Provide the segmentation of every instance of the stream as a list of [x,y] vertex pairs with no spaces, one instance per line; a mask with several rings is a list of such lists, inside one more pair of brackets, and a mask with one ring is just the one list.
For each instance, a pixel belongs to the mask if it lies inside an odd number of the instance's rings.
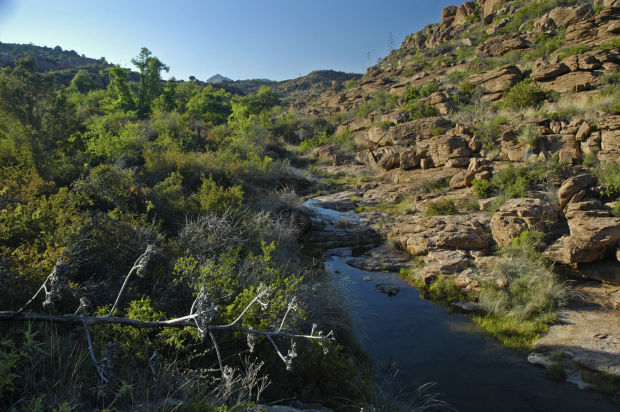
[[[351,247],[332,248],[326,253],[325,266],[332,275],[334,286],[345,296],[345,303],[353,323],[353,330],[361,346],[371,359],[378,374],[392,366],[398,371],[392,380],[393,392],[411,392],[425,383],[434,382],[431,392],[440,392],[439,398],[460,411],[619,411],[619,407],[596,393],[579,390],[576,385],[550,380],[542,367],[529,364],[525,355],[507,348],[483,332],[467,316],[423,299],[416,288],[411,286],[396,273],[370,272],[352,267],[347,262],[355,255]],[[322,233],[333,231],[333,238],[361,224],[360,218],[352,212],[341,212],[326,208],[319,200],[310,200],[304,204],[313,214],[313,221],[321,226]]]

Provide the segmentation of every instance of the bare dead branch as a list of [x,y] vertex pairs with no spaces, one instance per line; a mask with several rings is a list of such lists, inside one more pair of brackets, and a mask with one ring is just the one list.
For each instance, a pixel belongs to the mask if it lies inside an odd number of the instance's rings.
[[82,326],[86,336],[89,349],[89,353],[92,361],[100,378],[103,382],[107,383],[110,381],[106,377],[103,369],[100,364],[96,359],[93,348],[92,341],[87,324],[83,322]]
[[116,300],[109,313],[108,316],[113,316],[115,310],[125,289],[129,279],[133,273],[142,270],[146,265],[146,261],[154,249],[153,245],[148,245],[146,251],[140,256],[136,260],[133,266],[128,273],[125,278],[121,288],[117,296]]

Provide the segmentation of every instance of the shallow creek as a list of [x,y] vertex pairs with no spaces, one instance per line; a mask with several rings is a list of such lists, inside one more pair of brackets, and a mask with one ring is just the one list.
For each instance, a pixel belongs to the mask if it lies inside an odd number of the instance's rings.
[[[547,377],[543,368],[529,364],[525,355],[506,348],[483,332],[463,314],[454,312],[421,298],[417,290],[394,273],[369,272],[352,267],[346,263],[353,255],[352,248],[337,248],[328,250],[325,260],[326,269],[334,276],[334,283],[344,296],[352,320],[355,334],[362,347],[373,361],[377,372],[385,370],[392,364],[398,371],[393,381],[395,393],[400,390],[409,391],[428,382],[436,382],[431,391],[441,393],[440,398],[461,411],[619,411],[619,407],[595,393],[580,390],[574,385],[556,382]],[[319,201],[311,200],[304,205],[314,213],[313,220],[322,226],[322,232],[329,232],[330,228],[342,232],[342,226],[353,228],[360,223],[359,217],[351,212],[344,213],[325,208]]]

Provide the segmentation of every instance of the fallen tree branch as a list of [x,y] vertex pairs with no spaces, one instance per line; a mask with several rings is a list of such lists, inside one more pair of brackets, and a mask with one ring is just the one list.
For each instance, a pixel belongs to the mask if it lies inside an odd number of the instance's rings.
[[[25,321],[54,323],[78,326],[89,326],[109,324],[118,324],[127,326],[131,326],[138,329],[152,328],[179,327],[197,327],[194,319],[200,314],[190,315],[169,320],[155,321],[141,321],[129,318],[109,316],[101,317],[84,317],[70,314],[64,315],[57,315],[41,313],[10,311],[0,311],[0,321]],[[234,325],[227,324],[225,325],[211,325],[207,327],[211,330],[228,330],[237,332],[241,332],[269,337],[279,336],[296,339],[325,340],[334,340],[331,332],[327,335],[317,334],[305,335],[281,330],[271,331],[266,331]]]

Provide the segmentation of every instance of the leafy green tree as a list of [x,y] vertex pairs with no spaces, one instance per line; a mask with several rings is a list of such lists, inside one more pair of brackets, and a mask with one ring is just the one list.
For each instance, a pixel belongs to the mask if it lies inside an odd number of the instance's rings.
[[178,109],[177,98],[177,89],[178,84],[175,78],[173,77],[166,82],[163,88],[162,94],[159,97],[155,103],[155,106],[168,112],[174,111]]
[[70,84],[70,88],[77,91],[81,93],[87,92],[96,88],[96,85],[87,70],[81,68],[72,79]]
[[132,62],[139,69],[140,75],[139,83],[138,102],[137,108],[139,117],[145,118],[150,114],[153,103],[159,96],[162,92],[162,85],[161,72],[170,70],[167,66],[156,57],[151,56],[152,52],[143,46],[140,53]]
[[127,81],[127,76],[130,71],[117,65],[107,69],[110,79],[109,89],[118,97],[111,108],[113,110],[117,108],[124,111],[135,110],[135,102]]
[[222,89],[216,90],[210,85],[208,85],[190,99],[187,105],[187,109],[196,117],[200,118],[205,121],[217,125],[225,123],[232,112],[231,105],[231,95]]
[[271,87],[265,86],[261,86],[256,94],[252,94],[242,97],[236,99],[236,102],[246,107],[247,108],[246,115],[257,115],[266,110],[273,108],[281,103],[277,94],[273,91]]

